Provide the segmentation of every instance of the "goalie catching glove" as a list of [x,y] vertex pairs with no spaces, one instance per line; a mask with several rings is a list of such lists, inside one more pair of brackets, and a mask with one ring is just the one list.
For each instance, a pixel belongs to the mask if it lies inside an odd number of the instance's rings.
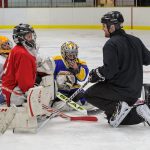
[[99,81],[102,82],[100,81],[105,81],[105,77],[99,72],[99,68],[95,68],[97,69],[92,69],[89,74],[89,82],[94,83],[98,81]]
[[75,84],[75,79],[74,75],[67,71],[60,71],[57,76],[56,79],[57,85],[59,90],[68,90],[68,91],[72,89],[74,84]]

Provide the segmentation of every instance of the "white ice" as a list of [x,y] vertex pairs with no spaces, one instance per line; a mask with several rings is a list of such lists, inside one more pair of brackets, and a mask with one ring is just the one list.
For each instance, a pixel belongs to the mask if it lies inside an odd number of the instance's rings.
[[[109,126],[106,119],[104,119],[104,115],[98,115],[99,121],[94,123],[90,122],[72,122],[64,120],[58,117],[50,120],[37,134],[25,133],[17,133],[13,134],[11,130],[8,130],[4,135],[0,137],[0,149],[11,150],[9,149],[18,150],[148,150],[150,146],[150,126],[144,126],[142,122],[140,125],[126,126],[122,126],[118,128],[113,128]],[[60,54],[60,46],[66,41],[70,40],[76,42],[79,46],[79,58],[86,60],[89,67],[89,69],[95,68],[103,64],[102,48],[107,39],[103,37],[105,36],[101,30],[58,30],[36,30],[37,34],[37,40],[40,47],[39,54],[45,57],[52,56]],[[150,49],[150,31],[126,31],[129,33],[137,36],[144,42],[146,46]],[[150,83],[150,67],[144,67],[144,83]],[[0,30],[0,34],[7,36],[12,40],[12,30]],[[74,111],[69,114],[73,115],[79,115],[79,113]]]

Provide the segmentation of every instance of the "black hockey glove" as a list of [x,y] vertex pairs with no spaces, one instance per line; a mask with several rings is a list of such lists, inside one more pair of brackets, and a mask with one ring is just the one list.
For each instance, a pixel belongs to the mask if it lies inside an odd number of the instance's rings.
[[92,69],[89,74],[89,81],[92,83],[96,83],[94,82],[101,81],[99,82],[104,81],[105,81],[105,77],[103,76],[102,75],[99,71],[97,67],[96,69]]

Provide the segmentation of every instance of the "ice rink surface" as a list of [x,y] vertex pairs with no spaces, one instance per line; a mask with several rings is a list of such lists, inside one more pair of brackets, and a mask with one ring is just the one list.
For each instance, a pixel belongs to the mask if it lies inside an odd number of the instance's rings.
[[[98,116],[99,121],[94,123],[92,122],[75,122],[67,121],[63,119],[58,117],[50,120],[39,132],[35,134],[29,133],[17,133],[13,134],[12,130],[8,130],[3,136],[0,136],[0,149],[11,150],[9,149],[18,150],[148,150],[150,146],[150,127],[142,124],[131,126],[121,126],[118,128],[113,128],[108,125],[107,121],[103,114]],[[100,30],[58,30],[36,30],[37,36],[37,41],[40,47],[39,51],[39,55],[45,58],[60,54],[60,46],[66,41],[73,41],[79,45],[79,57],[87,62],[90,70],[99,66],[103,64],[102,48],[107,39],[104,37],[104,33]],[[128,31],[127,32],[133,35],[138,36],[149,49],[150,51],[150,31]],[[150,83],[150,67],[144,67],[144,83]],[[4,35],[9,37],[12,41],[12,30],[0,30],[0,35]],[[81,115],[75,111],[68,114],[75,115]]]

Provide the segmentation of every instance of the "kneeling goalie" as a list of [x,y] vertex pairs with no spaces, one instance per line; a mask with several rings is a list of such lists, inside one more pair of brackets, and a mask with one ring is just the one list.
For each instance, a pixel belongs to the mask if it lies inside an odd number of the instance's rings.
[[[81,82],[85,81],[89,71],[85,61],[80,60],[78,57],[78,45],[71,41],[68,41],[61,45],[61,56],[54,56],[53,59],[55,63],[54,76],[54,78],[57,84],[56,84],[58,87],[58,91],[69,97],[80,87],[80,84],[77,82]],[[51,105],[51,106],[62,110],[69,111],[71,108],[68,106],[64,104],[65,103],[61,101],[57,98],[56,98]],[[82,105],[84,105],[86,101],[85,100],[84,98],[80,99],[78,98],[78,94],[73,100],[73,101],[78,102]]]

